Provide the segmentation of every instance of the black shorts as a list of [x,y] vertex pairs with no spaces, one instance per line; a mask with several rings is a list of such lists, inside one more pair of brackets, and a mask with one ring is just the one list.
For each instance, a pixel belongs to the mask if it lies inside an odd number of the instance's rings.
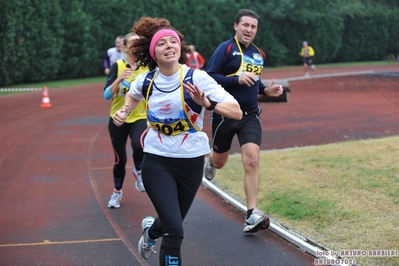
[[313,63],[312,57],[306,57],[303,59],[303,63],[309,66],[311,66]]
[[260,147],[262,139],[262,125],[259,116],[261,112],[261,107],[255,107],[257,108],[247,111],[243,111],[243,115],[242,119],[238,121],[236,120],[226,118],[214,112],[212,118],[212,147],[214,152],[218,153],[222,153],[226,152],[230,150],[233,138],[236,134],[240,145],[241,146],[247,143],[254,143]]

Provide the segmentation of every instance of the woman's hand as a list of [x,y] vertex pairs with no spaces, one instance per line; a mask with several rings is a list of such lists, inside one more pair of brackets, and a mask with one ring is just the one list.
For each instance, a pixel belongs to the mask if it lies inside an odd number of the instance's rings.
[[211,104],[207,98],[205,96],[204,92],[197,87],[197,86],[190,83],[184,84],[183,82],[183,87],[186,89],[190,96],[198,105],[206,107],[209,107]]
[[132,69],[128,68],[126,68],[121,74],[119,77],[119,78],[121,81],[132,76]]
[[113,119],[114,124],[118,126],[121,126],[123,124],[130,113],[131,112],[130,108],[126,105],[124,105],[122,109],[115,112]]

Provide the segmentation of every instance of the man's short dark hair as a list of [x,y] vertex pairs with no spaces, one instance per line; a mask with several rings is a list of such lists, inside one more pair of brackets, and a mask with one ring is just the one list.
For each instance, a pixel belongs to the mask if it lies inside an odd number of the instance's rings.
[[257,19],[259,22],[259,15],[255,12],[253,10],[247,9],[240,9],[237,13],[235,19],[235,23],[237,23],[238,24],[243,16],[248,16]]

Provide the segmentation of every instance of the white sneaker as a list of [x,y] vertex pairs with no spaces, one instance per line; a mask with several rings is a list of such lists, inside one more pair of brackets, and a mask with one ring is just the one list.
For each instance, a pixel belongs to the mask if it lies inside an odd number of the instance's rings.
[[[255,233],[259,231],[260,230],[264,230],[269,228],[270,224],[270,220],[266,215],[265,218],[254,227],[252,227],[253,226],[247,224],[247,221],[244,225],[244,233]],[[247,228],[245,227],[250,226],[253,228],[251,229]]]
[[135,175],[136,180],[135,185],[136,189],[140,192],[145,192],[145,188],[142,180],[141,171],[137,171],[137,170],[134,166],[132,170],[134,177]]
[[122,190],[118,191],[114,190],[108,203],[107,207],[110,208],[119,208],[120,206],[120,202],[122,198],[123,194]]
[[143,233],[138,243],[138,250],[144,259],[148,259],[152,254],[153,253],[157,253],[154,249],[156,242],[156,240],[149,241],[147,232],[149,228],[154,222],[155,219],[151,216],[146,216],[142,221],[142,229]]
[[311,74],[307,73],[303,76],[305,77],[309,77],[310,75]]
[[211,165],[209,160],[208,160],[205,165],[204,174],[205,178],[210,181],[215,177],[216,172],[216,168]]
[[262,211],[256,208],[255,208],[249,218],[245,220],[244,229],[243,228],[244,233],[248,233],[253,232],[253,231],[257,225],[263,221],[265,221],[264,220],[266,216]]
[[312,63],[311,68],[314,72],[316,70],[316,66],[313,64]]

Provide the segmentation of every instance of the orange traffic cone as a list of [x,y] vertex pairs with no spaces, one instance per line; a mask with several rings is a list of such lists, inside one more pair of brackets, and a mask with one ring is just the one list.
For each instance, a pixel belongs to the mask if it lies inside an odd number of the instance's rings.
[[49,93],[48,95],[48,90],[47,86],[44,86],[43,91],[43,96],[42,101],[41,108],[45,108],[50,107],[52,106],[50,102]]

